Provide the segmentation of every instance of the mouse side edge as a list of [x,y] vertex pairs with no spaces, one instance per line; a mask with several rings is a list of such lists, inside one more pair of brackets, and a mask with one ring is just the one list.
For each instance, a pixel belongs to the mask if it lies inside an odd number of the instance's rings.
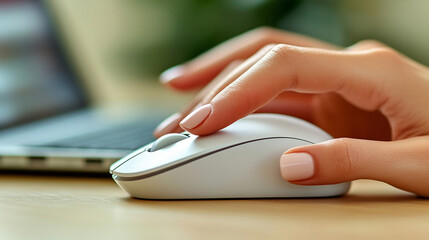
[[[326,197],[339,196],[345,194],[350,187],[350,183],[345,183],[333,185],[315,186],[300,186],[292,184],[283,180],[278,168],[278,159],[284,149],[309,143],[297,142],[294,140],[278,141],[273,139],[282,146],[274,146],[266,150],[272,153],[268,156],[260,151],[257,143],[251,143],[233,148],[213,154],[204,159],[190,163],[168,171],[158,175],[143,179],[132,181],[123,181],[115,179],[118,184],[133,197],[151,199],[208,199],[231,198],[280,198],[303,197]],[[251,162],[243,162],[243,158],[230,156],[240,156],[243,151],[259,160]],[[227,161],[235,161],[234,165]]]

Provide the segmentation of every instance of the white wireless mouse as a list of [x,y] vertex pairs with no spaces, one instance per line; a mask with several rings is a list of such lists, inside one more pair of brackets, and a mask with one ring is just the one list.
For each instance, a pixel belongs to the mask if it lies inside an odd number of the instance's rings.
[[283,180],[280,171],[279,163],[282,153],[293,147],[317,143],[333,138],[319,128],[307,122],[293,117],[275,114],[253,114],[238,121],[216,133],[206,136],[198,136],[187,133],[165,135],[154,142],[143,147],[114,163],[110,168],[113,178],[120,187],[134,197],[148,199],[196,199],[241,198],[277,198],[326,197],[344,195],[348,190],[351,183],[344,183],[332,185],[308,186],[299,186]]

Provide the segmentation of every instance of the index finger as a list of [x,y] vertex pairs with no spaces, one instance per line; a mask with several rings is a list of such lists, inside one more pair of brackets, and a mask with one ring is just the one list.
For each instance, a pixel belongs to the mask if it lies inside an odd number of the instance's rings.
[[[404,72],[396,66],[392,67],[393,62],[388,60],[390,52],[384,49],[380,49],[360,52],[350,52],[303,48],[285,45],[279,45],[275,47],[253,66],[212,99],[210,103],[193,112],[181,122],[181,127],[192,133],[200,135],[210,134],[227,126],[239,119],[246,116],[272,100],[283,91],[293,91],[305,93],[321,93],[336,92],[356,106],[365,110],[388,109],[384,106],[392,102],[389,96],[393,96],[397,99],[404,97],[400,90],[405,87],[400,75]],[[386,78],[390,81],[382,81]]]
[[176,89],[183,90],[187,90],[201,87],[205,85],[209,82],[231,62],[241,59],[247,59],[263,47],[269,44],[273,44],[283,43],[291,45],[316,48],[329,49],[339,49],[339,47],[314,39],[297,34],[287,32],[263,27],[245,33],[229,40],[214,48],[194,59],[182,65],[174,67],[164,72],[160,77],[162,82]]

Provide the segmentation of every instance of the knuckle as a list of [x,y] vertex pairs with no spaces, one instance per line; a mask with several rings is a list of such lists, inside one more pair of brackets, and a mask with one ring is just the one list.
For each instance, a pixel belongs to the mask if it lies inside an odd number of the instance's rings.
[[384,47],[379,47],[373,50],[371,53],[372,54],[383,61],[392,64],[402,62],[402,58],[400,54],[396,51],[393,49],[389,47],[383,46]]
[[300,64],[302,61],[302,57],[304,52],[297,47],[285,44],[276,44],[270,51],[267,55],[269,61],[273,64],[277,65],[277,69],[283,66],[289,66],[288,70],[284,74],[286,81],[282,81],[282,85],[278,87],[285,89],[293,89],[299,84],[298,78],[298,74],[297,70],[295,66]]
[[373,48],[386,47],[386,45],[376,40],[372,39],[367,39],[365,40],[359,41],[356,45],[369,48]]
[[349,175],[355,173],[359,168],[360,163],[359,162],[359,152],[355,143],[354,139],[344,138],[340,138],[333,140],[332,145],[333,150],[336,154],[335,159],[336,157],[337,161],[335,161],[335,166],[338,173],[343,173]]
[[291,46],[284,44],[276,44],[271,50],[271,55],[275,58],[280,58],[280,60],[289,58],[293,53]]

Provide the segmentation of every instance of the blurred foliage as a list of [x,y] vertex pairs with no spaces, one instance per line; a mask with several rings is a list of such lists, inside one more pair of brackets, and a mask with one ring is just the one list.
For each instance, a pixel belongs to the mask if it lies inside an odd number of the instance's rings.
[[122,32],[124,40],[116,47],[112,58],[116,66],[120,66],[123,71],[134,75],[155,76],[165,69],[188,60],[198,55],[212,47],[236,35],[260,26],[270,26],[284,28],[310,35],[332,42],[341,43],[341,29],[335,16],[330,3],[325,1],[278,0],[142,0],[127,0],[128,5],[126,17],[127,23]]

